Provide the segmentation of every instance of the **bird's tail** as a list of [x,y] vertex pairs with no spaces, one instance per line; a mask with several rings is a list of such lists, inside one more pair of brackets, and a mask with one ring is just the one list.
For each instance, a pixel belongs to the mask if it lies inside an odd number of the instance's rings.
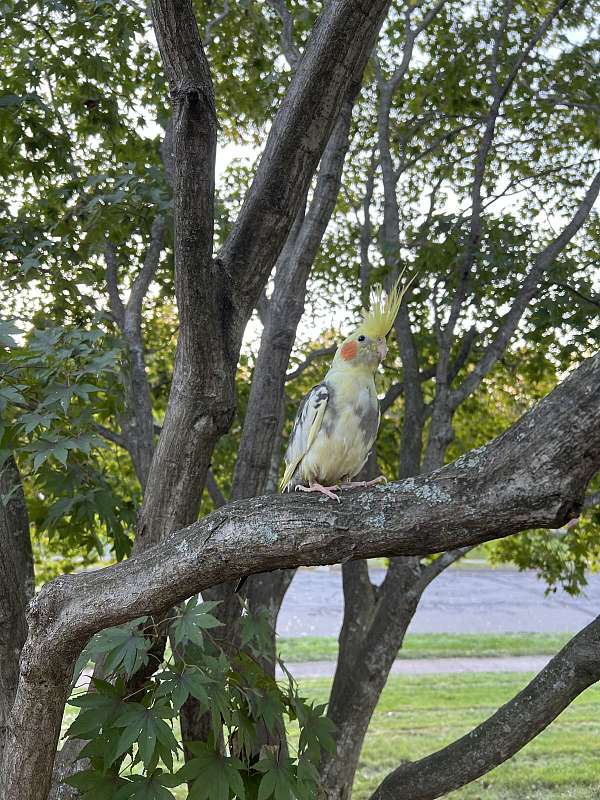
[[279,491],[284,492],[288,486],[293,476],[296,466],[295,464],[291,463],[286,466],[286,469],[282,478],[279,485]]

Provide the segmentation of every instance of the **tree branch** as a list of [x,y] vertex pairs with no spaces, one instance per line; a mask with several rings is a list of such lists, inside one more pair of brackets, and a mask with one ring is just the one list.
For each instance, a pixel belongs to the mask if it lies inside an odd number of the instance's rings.
[[391,800],[400,797],[409,797],[413,800],[434,800],[480,777],[512,756],[542,731],[585,689],[600,679],[600,616],[569,642],[519,694],[498,710],[495,714],[465,736],[439,751],[421,760],[401,765],[387,777],[371,796],[371,800]]
[[511,0],[507,0],[502,20],[496,33],[492,58],[492,73],[491,82],[493,93],[493,100],[487,116],[475,163],[473,183],[471,190],[471,215],[468,238],[461,266],[461,272],[457,289],[453,298],[447,324],[444,328],[442,338],[443,346],[440,353],[438,364],[440,385],[447,382],[448,359],[453,335],[465,297],[470,273],[475,260],[481,235],[482,219],[482,187],[488,158],[495,134],[496,126],[501,106],[509,93],[524,62],[549,29],[552,23],[569,0],[560,0],[546,16],[520,52],[502,85],[498,85],[495,59],[512,4]]
[[534,263],[512,305],[505,317],[496,335],[486,349],[482,357],[475,367],[458,387],[450,395],[451,407],[456,408],[475,390],[497,362],[514,333],[527,307],[537,292],[541,278],[564,248],[580,229],[586,220],[600,192],[600,172],[599,170],[587,190],[585,195],[571,219],[560,234],[547,245],[535,258]]
[[[465,364],[473,344],[477,336],[477,330],[474,326],[466,333],[461,342],[456,358],[453,360],[450,371],[450,381],[452,381]],[[380,410],[382,415],[386,413],[396,400],[404,392],[404,387],[403,382],[394,382],[388,389],[385,395],[380,401]],[[419,381],[423,382],[434,378],[436,374],[436,366],[434,365],[419,372]]]
[[21,648],[27,636],[26,611],[27,604],[34,595],[34,565],[30,539],[29,520],[21,477],[16,461],[11,454],[0,467],[0,774],[9,717],[17,689],[19,677],[19,660]]
[[127,445],[123,436],[98,423],[94,423],[93,426],[94,431],[107,440],[116,445],[127,450]]
[[[43,800],[47,791],[74,659],[92,634],[143,615],[160,613],[206,587],[258,572],[386,555],[423,555],[468,546],[533,528],[557,528],[578,514],[587,484],[600,467],[600,353],[591,358],[499,438],[431,474],[344,496],[340,505],[316,497],[269,496],[232,503],[126,561],[95,571],[63,576],[45,585],[28,608],[29,635],[21,656],[21,677],[11,717],[3,770],[6,796],[14,800]],[[39,731],[47,733],[41,741]]]
[[286,382],[293,380],[300,376],[314,361],[320,358],[334,355],[337,349],[337,345],[324,348],[320,348],[309,352],[305,359],[293,370],[287,373],[285,377]]
[[156,272],[164,245],[165,229],[165,221],[161,215],[157,215],[152,223],[150,243],[146,252],[143,264],[133,283],[125,313],[130,315],[134,324],[138,325],[141,315],[142,305],[150,284]]
[[[212,331],[206,329],[207,317],[205,310],[209,296],[205,289],[214,284],[211,274],[214,220],[214,180],[216,141],[216,120],[213,87],[207,60],[199,36],[196,21],[190,0],[153,0],[151,7],[152,20],[167,78],[173,106],[173,147],[176,292],[181,323],[180,338],[186,340],[201,330],[202,337],[210,336]],[[186,352],[191,359],[195,347]]]
[[104,248],[104,256],[106,264],[106,280],[109,297],[110,310],[120,330],[124,328],[125,308],[119,293],[118,284],[118,263],[116,249],[112,243],[107,241]]
[[209,20],[205,27],[203,39],[203,44],[206,49],[212,41],[212,32],[213,28],[219,25],[222,20],[226,18],[230,11],[229,0],[224,0],[222,12],[218,13],[212,20]]
[[256,304],[256,310],[261,323],[262,323],[263,327],[266,325],[269,313],[270,305],[270,301],[265,290],[264,287]]
[[402,382],[396,382],[391,384],[383,398],[380,401],[379,406],[382,417],[402,394],[404,387]]
[[281,43],[282,51],[292,71],[296,69],[301,57],[301,53],[294,40],[294,19],[286,4],[286,0],[267,0],[269,6],[277,12],[282,22]]
[[345,94],[356,77],[356,66],[368,57],[376,34],[388,8],[389,0],[335,0],[327,4],[313,30],[283,102],[274,120],[253,182],[230,236],[219,254],[219,259],[253,307],[280,251],[306,194],[311,179],[339,112]]
[[596,299],[584,294],[571,285],[556,281],[551,281],[555,285],[566,290],[570,292],[583,301],[600,308],[600,299]]
[[221,491],[217,483],[213,472],[209,469],[207,473],[206,488],[216,509],[221,508],[227,504],[227,500]]
[[470,545],[465,547],[459,548],[443,553],[428,564],[422,567],[421,575],[415,586],[416,591],[421,594],[430,583],[446,569],[464,556],[473,549]]
[[365,188],[365,192],[362,204],[363,218],[360,224],[360,235],[359,239],[360,251],[360,274],[361,298],[363,306],[367,306],[369,299],[369,288],[368,281],[372,266],[369,255],[369,249],[372,237],[372,223],[370,214],[375,182],[375,173],[376,169],[375,154],[372,154],[370,167],[368,171]]

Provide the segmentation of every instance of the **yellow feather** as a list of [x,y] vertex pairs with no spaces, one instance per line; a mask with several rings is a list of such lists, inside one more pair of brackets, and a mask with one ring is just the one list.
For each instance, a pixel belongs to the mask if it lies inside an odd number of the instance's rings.
[[400,286],[405,271],[404,269],[400,276],[386,296],[381,285],[374,286],[369,310],[363,311],[363,321],[356,332],[363,333],[371,338],[386,337],[392,327],[404,296],[416,277],[416,273],[404,286]]

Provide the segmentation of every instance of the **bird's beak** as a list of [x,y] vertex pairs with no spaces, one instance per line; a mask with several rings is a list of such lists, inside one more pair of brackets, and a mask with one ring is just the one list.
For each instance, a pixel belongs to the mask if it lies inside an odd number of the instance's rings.
[[385,340],[377,343],[376,348],[380,361],[384,360],[388,352],[388,348]]

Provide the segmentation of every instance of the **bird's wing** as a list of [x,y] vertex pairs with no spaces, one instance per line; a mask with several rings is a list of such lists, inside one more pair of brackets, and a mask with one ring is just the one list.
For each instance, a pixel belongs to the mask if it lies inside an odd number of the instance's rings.
[[285,456],[286,469],[280,485],[281,492],[288,485],[301,461],[313,443],[321,427],[330,394],[325,383],[314,386],[304,398],[298,409]]

